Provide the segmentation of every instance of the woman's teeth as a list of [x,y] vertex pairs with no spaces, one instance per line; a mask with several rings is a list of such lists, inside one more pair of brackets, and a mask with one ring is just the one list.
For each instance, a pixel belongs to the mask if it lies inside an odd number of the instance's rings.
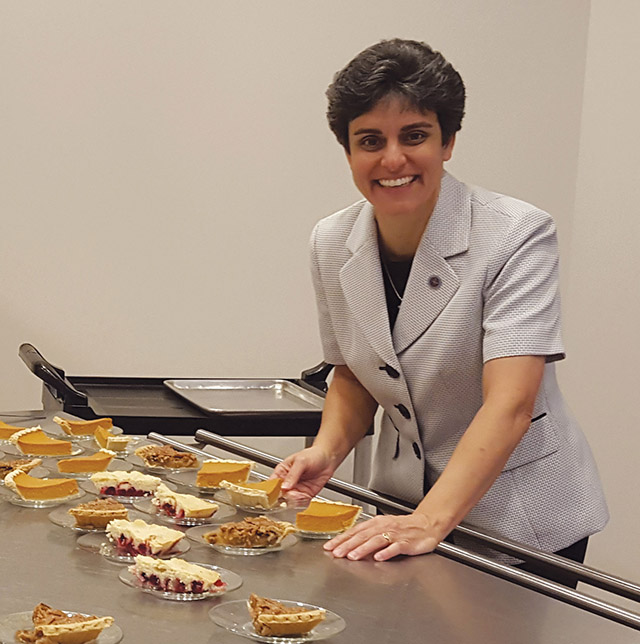
[[396,179],[379,179],[378,182],[381,186],[386,187],[397,187],[406,185],[413,181],[414,176],[406,176],[408,177],[403,177]]

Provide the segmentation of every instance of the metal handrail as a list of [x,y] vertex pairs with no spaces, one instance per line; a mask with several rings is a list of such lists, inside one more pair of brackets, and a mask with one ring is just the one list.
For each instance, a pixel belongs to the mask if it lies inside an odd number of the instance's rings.
[[[506,565],[446,542],[441,542],[434,551],[439,554],[509,580],[575,606],[640,631],[640,614],[635,613],[520,569]],[[636,599],[640,596],[640,587],[633,583],[585,566],[568,561],[563,558],[533,550],[510,541],[489,535],[479,530],[464,527],[460,533],[489,544],[496,549],[546,562],[572,572],[582,580],[619,595]],[[199,428],[194,435],[198,443],[219,448],[270,467],[275,467],[281,460],[271,455]],[[377,506],[406,513],[412,511],[411,506],[382,496],[363,487],[331,478],[324,487],[365,503],[370,503]],[[147,438],[205,457],[212,456],[199,448],[189,446],[152,431]]]

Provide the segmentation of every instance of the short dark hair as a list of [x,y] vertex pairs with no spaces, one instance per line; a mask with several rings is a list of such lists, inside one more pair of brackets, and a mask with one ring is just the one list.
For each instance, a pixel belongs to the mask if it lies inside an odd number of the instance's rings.
[[410,106],[421,111],[432,111],[436,113],[441,130],[443,145],[448,143],[451,138],[461,127],[465,102],[465,89],[461,76],[442,55],[424,43],[413,40],[393,39],[380,41],[361,52],[336,74],[326,93],[328,100],[327,118],[331,129],[342,146],[349,152],[348,127],[351,121],[374,108],[377,103],[388,96],[397,96],[406,100]]

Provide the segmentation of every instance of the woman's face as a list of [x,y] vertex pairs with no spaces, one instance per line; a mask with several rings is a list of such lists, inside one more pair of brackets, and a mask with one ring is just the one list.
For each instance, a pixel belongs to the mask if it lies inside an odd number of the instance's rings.
[[413,215],[430,217],[438,198],[444,162],[451,159],[454,137],[443,147],[441,131],[436,113],[416,111],[400,98],[391,97],[379,102],[373,109],[349,122],[349,139],[350,151],[347,155],[356,187],[373,206],[377,216],[392,216]]

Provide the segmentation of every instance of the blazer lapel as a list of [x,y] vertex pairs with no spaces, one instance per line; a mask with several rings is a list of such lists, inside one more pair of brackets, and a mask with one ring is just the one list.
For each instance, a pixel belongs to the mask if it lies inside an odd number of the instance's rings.
[[427,330],[449,302],[459,288],[460,280],[445,259],[468,250],[471,221],[470,195],[465,185],[445,173],[443,177],[439,199],[416,253],[394,329],[393,342],[395,352],[399,354],[411,345]]
[[340,282],[348,305],[356,321],[370,345],[385,363],[399,370],[400,366],[392,342],[380,263],[377,236],[377,228],[373,214],[373,207],[366,201],[345,244],[353,254],[340,270]]

